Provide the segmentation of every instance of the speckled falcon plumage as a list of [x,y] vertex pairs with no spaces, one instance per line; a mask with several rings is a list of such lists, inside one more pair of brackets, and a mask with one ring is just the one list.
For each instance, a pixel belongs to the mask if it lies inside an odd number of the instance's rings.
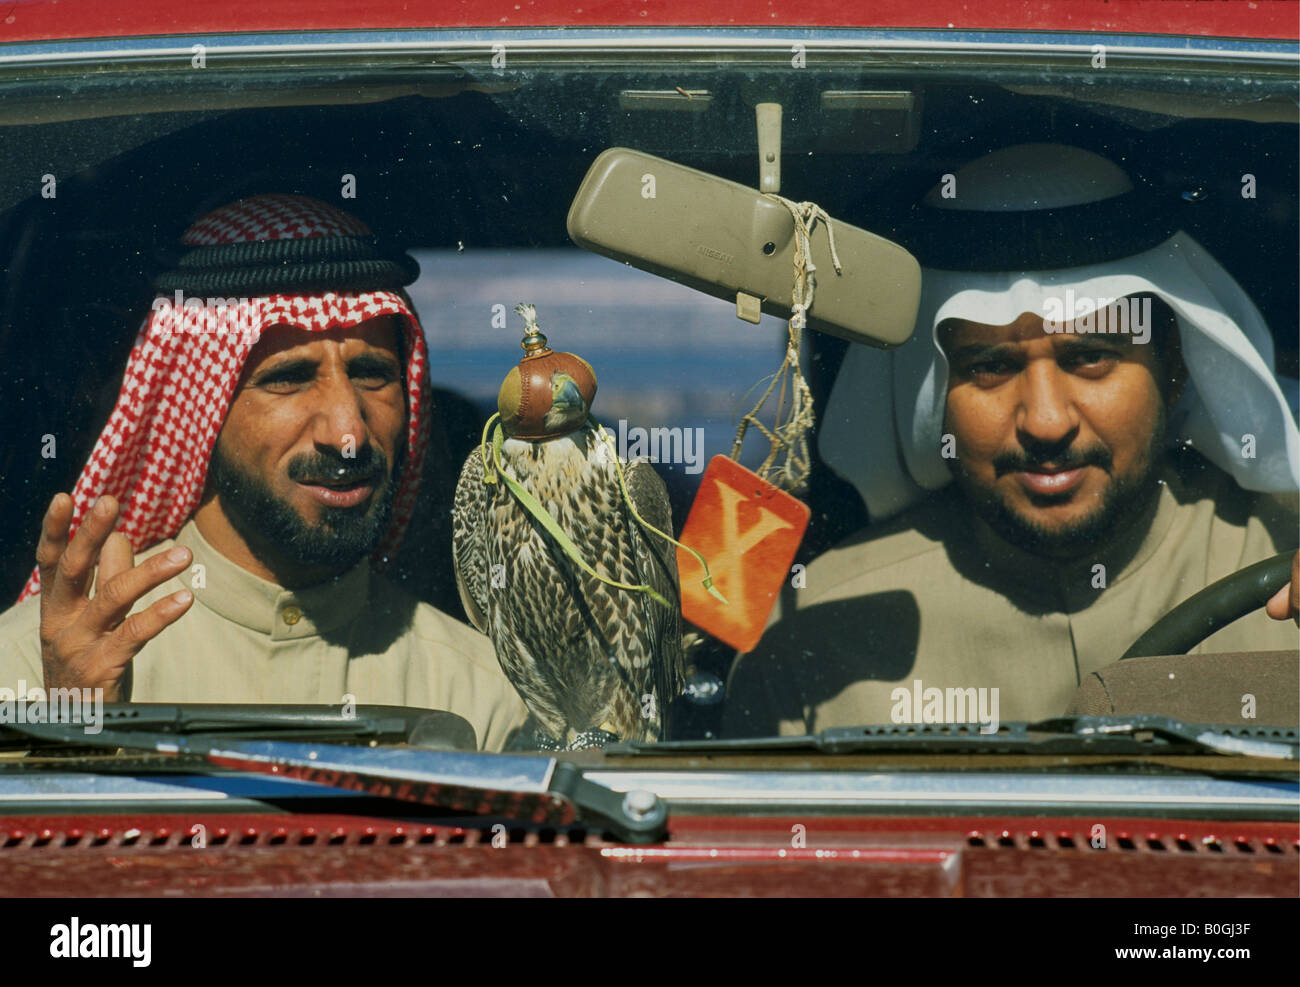
[[[681,690],[684,673],[676,560],[672,544],[643,529],[631,515],[619,489],[612,446],[589,425],[542,442],[507,437],[502,446],[503,467],[549,511],[588,563],[605,577],[622,583],[650,585],[673,605],[667,609],[643,593],[612,587],[581,571],[502,483],[485,484],[483,459],[477,450],[468,457],[460,474],[453,511],[453,552],[461,598],[472,623],[492,639],[500,664],[536,719],[562,746],[593,730],[606,730],[622,740],[663,740],[663,713]],[[648,463],[638,462],[624,467],[629,495],[645,522],[672,535],[671,512],[664,484]]]

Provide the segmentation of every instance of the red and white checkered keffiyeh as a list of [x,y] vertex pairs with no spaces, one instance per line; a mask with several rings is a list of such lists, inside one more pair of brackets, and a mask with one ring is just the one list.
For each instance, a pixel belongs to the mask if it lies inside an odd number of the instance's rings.
[[[237,306],[174,309],[170,299],[157,298],[132,347],[118,401],[73,490],[73,533],[98,496],[110,494],[123,506],[116,529],[126,535],[137,553],[176,535],[199,505],[210,457],[250,350],[262,330],[281,323],[312,332],[356,325],[382,315],[401,315],[404,322],[408,418],[406,456],[394,501],[391,524],[374,558],[379,563],[397,549],[413,510],[427,444],[429,407],[428,356],[423,333],[405,292],[377,291],[241,298]],[[198,220],[183,236],[182,243],[193,247],[260,240],[308,237],[369,236],[371,232],[357,218],[318,200],[292,195],[260,195],[233,203]],[[39,570],[34,570],[19,600],[40,592]]]

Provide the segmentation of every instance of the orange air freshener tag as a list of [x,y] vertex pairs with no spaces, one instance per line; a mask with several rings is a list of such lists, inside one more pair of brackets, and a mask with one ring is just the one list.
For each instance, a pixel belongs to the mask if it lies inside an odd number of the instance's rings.
[[721,603],[702,584],[706,574],[695,557],[679,548],[677,554],[684,618],[743,653],[752,650],[760,639],[783,581],[789,577],[792,562],[811,515],[808,506],[721,454],[710,461],[679,540],[704,555],[715,586],[728,602]]

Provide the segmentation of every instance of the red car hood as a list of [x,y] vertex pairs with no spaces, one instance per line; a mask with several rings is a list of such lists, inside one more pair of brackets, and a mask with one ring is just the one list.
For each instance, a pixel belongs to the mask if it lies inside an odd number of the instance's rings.
[[668,841],[652,846],[621,846],[578,828],[553,831],[438,825],[344,815],[189,814],[174,815],[12,817],[0,827],[0,897],[247,897],[506,896],[517,897],[838,896],[905,897],[1293,897],[1300,874],[1296,825],[1282,822],[1211,822],[1169,819],[737,817],[682,816],[674,821]]

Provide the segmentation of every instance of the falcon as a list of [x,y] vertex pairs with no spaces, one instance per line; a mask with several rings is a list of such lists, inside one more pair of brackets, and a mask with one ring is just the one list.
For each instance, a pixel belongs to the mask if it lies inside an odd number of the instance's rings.
[[[453,507],[453,557],[460,597],[471,622],[491,639],[502,668],[541,727],[537,746],[576,749],[612,741],[664,740],[666,707],[682,690],[684,666],[676,558],[670,542],[644,526],[672,535],[671,511],[665,486],[650,464],[640,461],[622,466],[626,496],[612,439],[589,416],[597,382],[593,370],[581,357],[548,349],[531,306],[517,307],[528,323],[524,357],[505,379],[498,398],[499,423],[462,465]],[[529,499],[549,523],[529,511]]]

